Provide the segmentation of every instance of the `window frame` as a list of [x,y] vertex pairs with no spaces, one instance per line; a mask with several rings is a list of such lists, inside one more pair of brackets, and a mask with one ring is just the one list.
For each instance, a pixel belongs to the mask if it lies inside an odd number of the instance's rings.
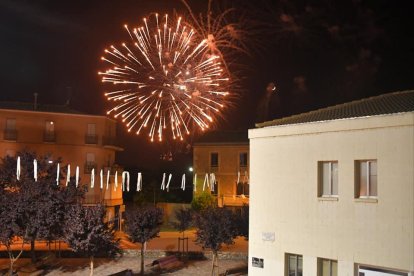
[[[239,161],[238,164],[239,162],[239,167],[243,168],[247,168],[249,163],[248,161],[249,155],[248,157],[248,152],[246,151],[242,151],[244,152],[239,152],[238,161]],[[244,159],[245,160],[245,164],[241,164],[243,163],[241,161]],[[242,155],[245,155],[245,158],[241,158]]]
[[[355,174],[355,198],[358,199],[377,199],[378,197],[378,163],[377,159],[364,159],[360,160],[355,160],[354,164]],[[367,177],[366,184],[366,195],[361,195],[361,164],[363,163],[367,163],[367,167],[366,176]],[[372,195],[371,182],[371,170],[372,172],[371,165],[373,163],[375,163],[377,172],[376,176],[376,180],[375,182],[377,194],[376,195]]]
[[[318,190],[318,194],[317,194],[319,198],[335,198],[339,197],[339,164],[338,160],[332,160],[328,161],[318,161]],[[329,177],[328,194],[324,194],[324,187],[323,183],[324,179],[324,164],[329,164],[329,174],[328,172]],[[336,186],[337,194],[333,194],[334,186],[333,173],[333,164],[337,164],[337,169],[338,171],[336,177]]]
[[[296,259],[296,264],[294,276],[299,276],[299,275],[303,276],[303,255],[287,253],[285,255],[285,276],[290,276],[289,271],[290,273],[290,257],[295,257]],[[299,274],[299,258],[301,258],[302,266],[301,264],[302,269],[301,274]]]
[[[210,152],[210,156],[209,156],[210,158],[209,163],[211,168],[218,168],[220,163],[219,158],[219,153],[217,152]],[[215,165],[212,164],[213,158],[212,159],[213,154],[216,154],[217,156],[217,164]]]
[[[324,258],[318,258],[318,270],[317,275],[320,276],[330,276],[337,275],[338,271],[336,271],[336,274],[332,274],[332,264],[335,263],[336,263],[336,270],[338,267],[338,261],[336,260]],[[323,275],[323,261],[328,261],[329,263],[329,275]]]

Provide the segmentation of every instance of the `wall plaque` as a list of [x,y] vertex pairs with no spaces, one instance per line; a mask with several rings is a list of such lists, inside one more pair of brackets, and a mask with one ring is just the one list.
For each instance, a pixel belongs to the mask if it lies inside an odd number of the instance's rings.
[[269,241],[274,242],[275,240],[275,233],[273,232],[262,232],[262,240],[265,241]]

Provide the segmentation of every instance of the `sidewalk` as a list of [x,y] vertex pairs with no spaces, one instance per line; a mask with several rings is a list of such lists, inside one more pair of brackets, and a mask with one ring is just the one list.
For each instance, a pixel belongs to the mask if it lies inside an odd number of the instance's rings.
[[[178,251],[178,238],[183,236],[178,232],[160,232],[159,237],[153,239],[147,243],[146,250],[173,251]],[[244,238],[240,237],[235,240],[235,244],[228,246],[224,245],[221,251],[230,252],[243,252],[247,254],[248,248],[248,242],[244,240]],[[120,247],[123,249],[135,249],[137,250],[141,248],[140,244],[133,243],[129,241],[125,233],[119,231],[116,235],[120,240]],[[185,231],[185,237],[188,237],[188,250],[191,251],[201,252],[203,250],[201,246],[195,243],[196,236],[195,235],[195,230],[191,231]],[[35,245],[36,250],[46,251],[49,250],[49,246],[46,242],[42,241],[37,241]],[[65,242],[60,242],[60,250],[70,250]],[[59,250],[59,244],[52,243],[50,246],[51,250]],[[12,246],[13,250],[21,250],[21,244],[17,243]],[[24,244],[24,251],[30,251],[30,244]],[[4,251],[6,250],[4,246],[0,246],[0,251]]]
[[[174,251],[178,251],[178,238],[183,236],[178,232],[160,232],[159,237],[153,239],[147,243],[146,250],[155,250]],[[224,245],[221,251],[234,252],[242,252],[247,253],[248,249],[248,242],[244,238],[240,237],[235,240],[235,244],[228,246]],[[184,236],[188,238],[188,251],[203,251],[202,247],[195,243],[196,236],[195,234],[195,230],[191,231],[186,231]],[[124,233],[119,233],[119,238],[121,238],[120,246],[124,249],[140,249],[141,245],[130,242],[127,237]]]

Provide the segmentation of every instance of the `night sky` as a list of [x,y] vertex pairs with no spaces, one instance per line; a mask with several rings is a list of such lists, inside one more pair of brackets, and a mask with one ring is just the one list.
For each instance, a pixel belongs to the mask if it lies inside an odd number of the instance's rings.
[[[232,19],[243,13],[249,22],[246,38],[249,55],[237,54],[231,57],[235,60],[235,68],[240,78],[237,101],[233,109],[224,114],[224,120],[218,125],[219,129],[241,130],[253,127],[255,122],[286,116],[352,100],[384,93],[414,88],[414,27],[407,1],[242,1],[226,1],[226,4],[240,10]],[[174,9],[180,13],[187,12],[179,0],[91,1],[30,1],[0,0],[0,55],[1,59],[0,88],[0,101],[33,101],[33,93],[39,93],[39,102],[47,104],[63,104],[69,100],[72,108],[88,113],[103,114],[109,105],[104,101],[102,84],[96,72],[106,67],[100,59],[106,46],[129,39],[122,24],[137,25],[149,12],[172,13]],[[120,128],[122,142],[126,149],[118,158],[119,163],[131,166],[142,166],[146,163],[156,162],[163,148],[158,145],[149,145],[146,139],[128,135]],[[189,1],[195,11],[206,11],[206,1]],[[265,99],[266,86],[273,81],[277,88],[275,94]],[[264,115],[262,105],[265,100],[269,108]],[[144,159],[139,157],[144,152],[153,152]]]

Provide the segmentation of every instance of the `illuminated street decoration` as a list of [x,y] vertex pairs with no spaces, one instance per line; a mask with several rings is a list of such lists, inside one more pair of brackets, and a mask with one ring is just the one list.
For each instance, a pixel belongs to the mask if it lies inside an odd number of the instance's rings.
[[[122,181],[122,191],[130,191],[130,173],[127,171],[122,171],[121,175]],[[173,176],[171,172],[168,176],[168,181],[166,178],[166,173],[163,173],[162,181],[160,189],[169,191],[170,185]],[[208,174],[207,172],[206,176],[204,186],[210,187],[210,182],[215,183],[216,179],[214,173]],[[95,168],[92,167],[90,177],[90,187],[92,190],[95,186],[96,176]],[[80,171],[79,166],[76,166],[74,179],[76,187],[80,186],[79,185],[80,177]],[[20,162],[20,157],[17,157],[16,172],[16,178],[19,182],[20,180],[21,167]],[[68,186],[71,179],[71,166],[72,165],[68,164],[66,174],[65,185]],[[142,174],[140,171],[137,176],[137,187],[136,191],[142,191]],[[100,169],[99,175],[100,189],[104,189],[104,170]],[[106,191],[110,188],[111,173],[109,168],[106,172]],[[38,163],[35,158],[33,161],[33,171],[34,169],[33,177],[36,182],[38,175],[37,170]],[[114,189],[116,192],[118,185],[118,171],[115,171],[113,178]],[[57,185],[60,185],[60,163],[57,163],[56,180]],[[183,173],[181,179],[181,184],[180,189],[185,191],[186,179],[185,173]],[[196,190],[196,182],[197,176],[195,173],[193,184],[195,192]],[[205,188],[203,186],[203,191]]]

